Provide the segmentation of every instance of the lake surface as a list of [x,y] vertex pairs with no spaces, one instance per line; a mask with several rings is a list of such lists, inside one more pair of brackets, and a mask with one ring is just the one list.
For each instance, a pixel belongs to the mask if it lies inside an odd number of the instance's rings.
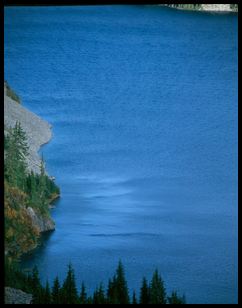
[[40,248],[23,260],[23,267],[28,268],[37,263],[43,282],[47,278],[51,281],[57,274],[63,280],[70,260],[74,266],[78,285],[84,280],[89,291],[93,290],[100,281],[106,282],[113,274],[120,258],[124,263],[130,290],[139,288],[144,274],[149,280],[154,269],[158,268],[165,282],[168,292],[175,288],[181,294],[185,293],[188,303],[237,303],[237,212],[238,104],[237,15],[184,12],[156,6],[88,6],[84,7],[5,7],[5,78],[21,97],[25,106],[53,124],[53,137],[50,143],[42,147],[49,174],[54,175],[61,190],[61,197],[52,213],[57,229],[47,237]]

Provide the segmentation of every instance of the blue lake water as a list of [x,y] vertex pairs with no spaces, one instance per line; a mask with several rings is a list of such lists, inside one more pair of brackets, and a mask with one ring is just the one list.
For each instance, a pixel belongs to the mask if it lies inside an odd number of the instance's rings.
[[80,7],[5,7],[4,34],[5,78],[21,97],[24,105],[52,124],[53,136],[51,142],[42,148],[49,174],[54,175],[61,190],[61,197],[52,213],[57,228],[43,243],[41,247],[23,261],[23,267],[30,267],[37,263],[43,282],[47,278],[51,281],[57,274],[63,280],[70,260],[75,268],[78,285],[84,280],[89,291],[93,290],[100,281],[106,282],[113,273],[120,258],[124,264],[130,289],[138,289],[144,275],[150,280],[153,269],[158,268],[165,282],[168,292],[175,288],[181,294],[185,293],[188,303],[237,303],[237,180],[238,138],[237,134],[238,106],[237,14],[214,14],[179,11],[157,6],[86,6]]

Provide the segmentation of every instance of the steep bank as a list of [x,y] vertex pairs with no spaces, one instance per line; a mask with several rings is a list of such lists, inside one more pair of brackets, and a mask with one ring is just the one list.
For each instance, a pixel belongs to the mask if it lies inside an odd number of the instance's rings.
[[[40,147],[51,139],[51,125],[25,108],[14,98],[18,97],[4,82],[4,134],[7,138],[13,134],[13,130],[17,123],[20,123],[22,131],[26,138],[26,145],[28,148],[28,154],[24,158],[26,165],[26,171],[23,172],[21,180],[15,183],[6,178],[5,185],[4,205],[5,209],[5,255],[18,256],[35,248],[38,244],[38,239],[43,232],[50,231],[55,229],[55,224],[50,215],[49,208],[49,203],[59,195],[59,191],[51,178],[46,173],[43,162],[38,154]],[[7,165],[7,154],[8,156],[8,169],[9,167],[9,148],[4,146],[5,165]],[[17,169],[12,171],[13,176],[18,173]],[[12,93],[11,97],[7,94]]]
[[27,140],[29,147],[29,156],[26,158],[27,160],[28,169],[34,171],[32,172],[40,174],[41,159],[38,153],[39,150],[42,145],[48,143],[52,136],[51,129],[51,125],[45,121],[35,114],[25,108],[20,104],[7,95],[6,84],[4,84],[4,131],[7,133],[9,127],[14,127],[16,120],[20,122],[23,129],[26,133],[28,140]]

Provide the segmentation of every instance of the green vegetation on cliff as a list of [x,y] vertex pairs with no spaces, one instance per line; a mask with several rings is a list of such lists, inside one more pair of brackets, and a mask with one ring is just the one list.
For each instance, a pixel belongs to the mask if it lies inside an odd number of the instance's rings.
[[168,4],[167,6],[176,8],[180,8],[190,10],[196,10],[201,8],[201,4]]
[[6,81],[5,80],[4,84],[6,88],[6,95],[8,96],[18,103],[21,103],[20,97],[12,90]]
[[4,150],[5,154],[4,165],[4,204],[5,226],[5,253],[10,257],[16,258],[23,253],[36,246],[40,232],[40,230],[35,226],[27,210],[30,206],[36,213],[42,217],[49,218],[49,203],[53,196],[59,195],[59,189],[56,185],[45,173],[43,159],[41,166],[41,174],[36,174],[28,171],[27,167],[26,158],[28,155],[28,147],[26,135],[18,121],[14,127],[9,129],[7,135],[4,135]]
[[41,284],[37,267],[33,269],[32,273],[26,274],[19,270],[17,266],[12,262],[6,262],[5,267],[5,285],[22,290],[33,295],[33,304],[187,304],[184,296],[179,296],[174,290],[170,296],[167,295],[163,280],[157,270],[154,271],[151,281],[149,283],[144,277],[141,286],[139,299],[136,298],[135,292],[133,292],[132,301],[130,298],[128,285],[126,280],[124,268],[121,262],[119,262],[117,269],[112,279],[109,280],[106,290],[105,289],[103,283],[99,284],[92,296],[88,296],[84,282],[81,283],[80,294],[78,291],[76,284],[75,275],[73,267],[69,264],[66,276],[61,286],[58,276],[50,287],[48,280],[45,285]]

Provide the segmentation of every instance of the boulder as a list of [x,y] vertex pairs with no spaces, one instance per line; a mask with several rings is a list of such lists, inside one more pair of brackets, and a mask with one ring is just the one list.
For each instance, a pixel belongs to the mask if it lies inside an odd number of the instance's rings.
[[30,294],[26,293],[21,290],[13,288],[7,287],[5,287],[5,304],[31,304],[33,296]]

